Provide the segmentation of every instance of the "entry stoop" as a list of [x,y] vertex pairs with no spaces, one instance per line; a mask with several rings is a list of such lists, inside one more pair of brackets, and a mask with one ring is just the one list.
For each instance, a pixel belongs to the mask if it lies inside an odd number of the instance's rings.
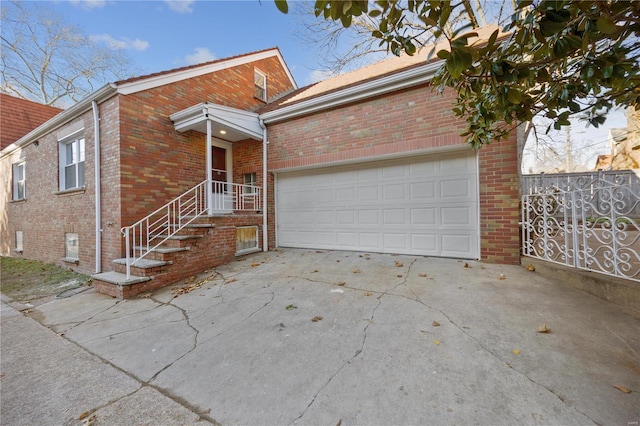
[[[92,275],[94,288],[100,293],[121,299],[125,299],[146,290],[146,288],[145,283],[151,281],[152,277],[144,277],[132,276],[127,279],[127,275],[119,272],[112,271],[103,273]],[[132,295],[132,289],[138,290],[141,287],[145,289],[140,291],[134,291]]]
[[130,267],[131,277],[126,279],[126,258],[116,259],[112,263],[114,271],[93,276],[95,288],[98,292],[122,299],[126,299],[139,294],[175,284],[184,279],[206,270],[229,262],[236,257],[251,252],[238,247],[238,227],[259,227],[262,222],[262,216],[256,213],[240,214],[235,213],[228,215],[203,216],[181,229]]

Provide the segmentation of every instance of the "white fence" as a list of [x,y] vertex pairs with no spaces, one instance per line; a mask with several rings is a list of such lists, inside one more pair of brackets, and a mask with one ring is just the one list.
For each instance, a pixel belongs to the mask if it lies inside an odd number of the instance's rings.
[[533,178],[526,176],[523,184],[522,211],[523,255],[640,282],[640,180],[635,173],[601,172],[594,174],[537,175]]

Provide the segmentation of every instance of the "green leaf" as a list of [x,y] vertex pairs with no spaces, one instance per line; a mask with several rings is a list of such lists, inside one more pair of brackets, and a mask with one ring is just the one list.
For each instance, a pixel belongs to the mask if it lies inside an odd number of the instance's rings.
[[519,104],[522,100],[522,92],[517,89],[511,88],[508,89],[507,97],[509,101],[513,104]]
[[378,9],[374,9],[369,12],[369,16],[373,18],[380,16],[383,13]]
[[617,28],[614,21],[608,17],[604,16],[600,16],[597,21],[597,27],[598,31],[602,32],[602,33],[610,35],[615,33],[617,32]]
[[448,59],[451,55],[452,54],[448,51],[443,49],[437,52],[437,57],[441,59]]
[[343,14],[340,18],[342,24],[344,28],[349,28],[351,25],[352,19],[352,15],[345,15]]
[[276,6],[279,11],[285,14],[289,13],[288,12],[288,5],[287,0],[274,0]]
[[542,18],[539,23],[540,31],[541,35],[545,37],[549,37],[558,33],[562,31],[565,27],[564,23],[560,23],[552,21],[547,18]]

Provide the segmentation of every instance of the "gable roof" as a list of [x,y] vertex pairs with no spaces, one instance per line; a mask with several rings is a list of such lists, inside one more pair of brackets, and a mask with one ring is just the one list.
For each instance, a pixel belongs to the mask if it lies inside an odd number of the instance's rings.
[[118,88],[118,92],[125,95],[191,78],[224,69],[272,57],[276,57],[280,62],[293,87],[297,89],[297,85],[279,50],[278,47],[263,50],[211,61],[203,63],[136,77],[116,82],[115,84]]
[[[278,101],[264,107],[260,111],[261,117],[268,123],[282,120],[297,115],[305,114],[344,103],[349,102],[430,81],[433,75],[440,67],[443,61],[435,56],[430,62],[426,62],[426,56],[434,47],[436,52],[448,48],[448,43],[444,41],[436,44],[428,45],[421,48],[412,56],[403,53],[399,56],[394,56],[369,65],[319,82],[302,88],[282,98]],[[484,44],[495,30],[499,30],[499,38],[505,37],[507,33],[502,32],[497,25],[489,25],[472,31],[479,33],[477,37],[469,38],[471,44]]]
[[4,93],[0,93],[0,150],[15,142],[28,133],[58,114],[63,111],[62,109],[15,97]]
[[297,88],[295,81],[278,48],[268,49],[194,65],[132,78],[112,83],[108,83],[103,86],[84,99],[25,134],[18,139],[10,142],[8,146],[0,147],[0,157],[6,156],[16,149],[32,142],[91,109],[93,102],[100,103],[117,94],[126,95],[195,77],[215,72],[221,70],[271,57],[275,57],[279,60],[293,87]]

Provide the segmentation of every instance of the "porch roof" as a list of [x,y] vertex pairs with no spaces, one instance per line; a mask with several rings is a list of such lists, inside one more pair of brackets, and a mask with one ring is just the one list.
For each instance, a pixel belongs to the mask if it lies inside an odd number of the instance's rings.
[[206,102],[203,102],[183,110],[170,115],[170,119],[172,120],[177,131],[182,132],[193,130],[206,134],[207,132],[206,122],[211,120],[212,126],[212,136],[221,139],[233,142],[247,139],[262,140],[263,135],[263,131],[260,125],[258,114],[251,112]]

